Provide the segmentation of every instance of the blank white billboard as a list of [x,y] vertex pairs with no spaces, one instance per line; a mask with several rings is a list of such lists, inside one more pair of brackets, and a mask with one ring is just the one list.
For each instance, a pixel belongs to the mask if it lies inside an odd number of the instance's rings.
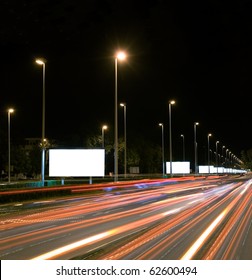
[[211,173],[216,173],[215,168],[213,165],[208,165],[210,166],[206,165],[199,165],[198,168],[200,174]]
[[81,177],[104,176],[105,174],[105,153],[104,149],[49,149],[49,176],[56,177]]
[[[175,174],[189,174],[190,172],[190,162],[184,161],[182,162],[172,162],[172,173]],[[166,173],[169,174],[170,172],[170,162],[166,162]]]

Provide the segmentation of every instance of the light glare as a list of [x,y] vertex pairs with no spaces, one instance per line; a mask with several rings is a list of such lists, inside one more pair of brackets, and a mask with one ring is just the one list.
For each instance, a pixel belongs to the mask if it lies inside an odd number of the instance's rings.
[[116,56],[116,58],[120,60],[124,60],[126,58],[126,54],[123,52],[118,52]]
[[37,58],[36,63],[40,65],[44,65],[45,63],[45,62],[39,59],[38,60]]

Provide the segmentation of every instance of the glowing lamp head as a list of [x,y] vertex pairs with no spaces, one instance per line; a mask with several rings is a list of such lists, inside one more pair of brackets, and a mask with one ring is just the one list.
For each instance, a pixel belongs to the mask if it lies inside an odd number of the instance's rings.
[[159,123],[159,127],[160,125],[162,128],[163,124],[164,123]]
[[102,129],[105,130],[109,127],[107,125],[103,125]]
[[12,108],[8,109],[9,114],[10,113],[13,113],[15,111],[13,110],[15,109]]
[[46,63],[44,61],[40,59],[36,59],[36,61],[35,62],[40,65],[44,65]]
[[121,51],[116,54],[116,58],[119,60],[125,60],[126,58],[126,54],[123,52]]
[[172,100],[168,102],[172,105],[176,103],[174,102],[176,101]]

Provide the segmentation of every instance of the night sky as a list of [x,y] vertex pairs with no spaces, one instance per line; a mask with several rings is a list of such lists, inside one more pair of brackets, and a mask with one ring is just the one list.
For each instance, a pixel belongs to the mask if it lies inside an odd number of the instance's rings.
[[[186,150],[193,150],[193,124],[196,120],[200,124],[197,128],[198,141],[202,148],[207,145],[207,134],[212,132],[211,144],[214,149],[214,141],[219,141],[239,157],[242,150],[252,148],[250,127],[251,123],[252,57],[252,1],[198,1],[126,0],[57,0],[2,0],[0,4],[0,81],[0,129],[7,130],[7,108],[11,106],[16,109],[11,118],[12,137],[41,137],[42,95],[42,68],[34,62],[37,57],[46,58],[46,137],[63,141],[72,137],[101,133],[101,126],[106,123],[109,127],[108,133],[113,139],[114,116],[114,54],[119,49],[125,50],[128,56],[126,61],[118,64],[118,102],[127,102],[127,132],[130,138],[138,135],[161,144],[159,121],[165,124],[165,142],[168,150],[169,100],[175,99],[177,104],[172,107],[172,132],[174,149],[180,150],[181,143],[180,133],[185,135]],[[119,135],[123,134],[123,109],[118,107]]]

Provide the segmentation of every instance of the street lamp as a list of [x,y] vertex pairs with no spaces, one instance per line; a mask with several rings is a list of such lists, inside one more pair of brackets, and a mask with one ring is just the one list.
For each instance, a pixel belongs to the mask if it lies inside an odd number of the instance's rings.
[[234,154],[232,153],[231,152],[230,159],[231,168],[234,168],[233,164],[233,160]]
[[15,112],[13,111],[15,110],[11,108],[9,109],[8,110],[8,183],[10,183],[10,167],[11,169],[10,160],[10,117],[11,113]]
[[117,88],[117,68],[118,60],[123,60],[127,57],[126,56],[124,52],[118,52],[115,57],[115,125],[114,148],[114,181],[117,181],[118,179],[118,119],[117,98],[117,93],[118,89]]
[[104,144],[104,131],[108,128],[107,125],[103,125],[102,128],[102,147],[103,149],[105,145]]
[[159,123],[159,125],[161,128],[162,144],[162,164],[163,178],[165,174],[165,168],[164,153],[164,127],[163,123]]
[[42,148],[41,165],[41,176],[42,186],[44,186],[45,168],[45,61],[40,59],[37,59],[36,62],[37,64],[42,65],[43,77],[43,89],[42,106],[42,135],[41,144]]
[[231,159],[231,155],[232,153],[229,149],[228,156],[228,160],[229,168],[229,172],[232,173]]
[[216,141],[216,161],[217,175],[218,173],[218,145],[219,141]]
[[227,156],[229,149],[226,149],[226,153],[225,162],[225,166],[228,170],[228,157],[227,159],[228,155]]
[[169,144],[170,148],[169,146],[170,154],[170,177],[172,177],[173,176],[172,171],[172,136],[171,121],[171,105],[175,104],[175,102],[176,101],[173,100],[169,101],[169,142],[170,146]]
[[210,132],[207,137],[208,141],[208,173],[210,173],[210,150],[209,143],[209,139],[212,135]]
[[183,161],[185,161],[185,138],[183,134],[179,135],[182,137],[182,141],[183,153]]
[[126,151],[127,147],[126,142],[126,103],[120,103],[120,106],[123,107],[124,111],[124,176],[126,179],[127,169],[127,155]]
[[225,163],[225,166],[227,170],[228,173],[229,171],[229,164],[228,155],[230,150],[228,149],[226,149]]
[[198,122],[194,122],[194,145],[195,159],[195,175],[197,172],[197,147],[196,132],[196,128],[198,124],[199,126],[199,123]]
[[222,165],[224,165],[224,150],[225,146],[222,146],[222,153],[221,157],[223,161],[222,160]]

